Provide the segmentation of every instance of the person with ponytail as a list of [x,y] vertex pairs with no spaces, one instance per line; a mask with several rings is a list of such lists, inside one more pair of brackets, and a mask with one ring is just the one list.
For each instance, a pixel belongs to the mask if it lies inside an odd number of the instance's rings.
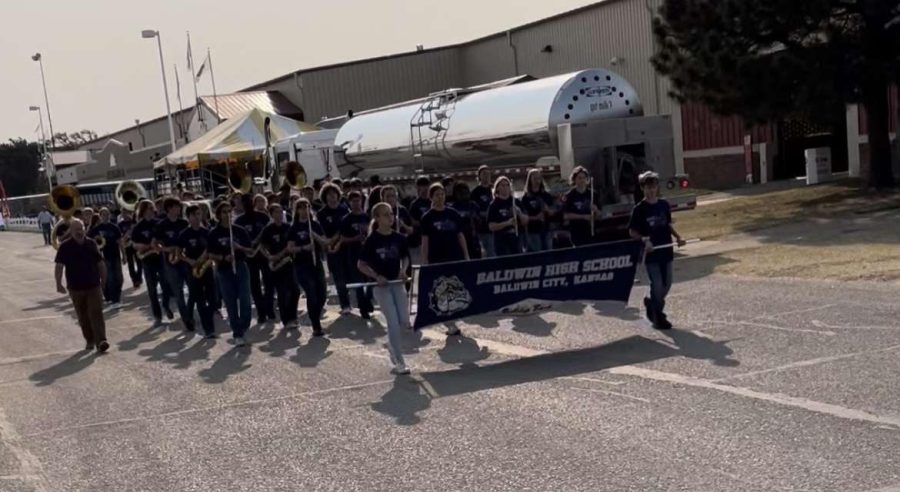
[[388,203],[382,202],[372,206],[372,219],[368,236],[365,240],[357,264],[358,270],[378,283],[373,289],[373,294],[386,320],[388,336],[388,344],[390,359],[394,366],[391,371],[395,374],[409,374],[409,369],[405,364],[402,352],[401,337],[403,330],[410,328],[408,299],[405,287],[406,268],[409,260],[409,251],[405,236],[394,230],[395,213]]
[[493,192],[494,198],[488,209],[488,226],[493,234],[494,247],[497,257],[518,254],[522,252],[519,236],[520,231],[528,222],[528,217],[519,210],[512,195],[511,181],[506,177],[502,176],[496,180]]

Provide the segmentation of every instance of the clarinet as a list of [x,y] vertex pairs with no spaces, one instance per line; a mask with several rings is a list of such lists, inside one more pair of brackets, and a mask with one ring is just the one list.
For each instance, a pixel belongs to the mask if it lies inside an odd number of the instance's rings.
[[234,244],[233,228],[233,224],[229,221],[229,229],[230,247],[232,259],[232,266],[233,274],[237,275],[236,274],[236,260]]
[[310,240],[311,251],[313,263],[314,268],[317,264],[317,258],[316,249],[314,241],[312,225],[312,217],[311,212],[308,218],[308,225]]

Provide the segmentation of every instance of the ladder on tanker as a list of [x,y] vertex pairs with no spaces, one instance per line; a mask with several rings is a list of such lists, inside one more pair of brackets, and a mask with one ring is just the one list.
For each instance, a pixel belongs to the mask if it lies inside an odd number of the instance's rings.
[[410,121],[410,148],[415,162],[417,170],[424,170],[424,163],[427,157],[437,158],[441,157],[444,139],[449,128],[450,120],[455,108],[461,89],[451,89],[444,91],[433,93],[424,101],[416,111]]

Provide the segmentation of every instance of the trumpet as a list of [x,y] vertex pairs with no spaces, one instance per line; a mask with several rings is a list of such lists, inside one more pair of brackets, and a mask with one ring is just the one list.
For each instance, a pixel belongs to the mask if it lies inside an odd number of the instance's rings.
[[105,248],[106,244],[106,240],[104,236],[102,235],[98,235],[94,237],[94,240],[97,245],[98,249],[102,250]]
[[292,263],[292,256],[286,255],[276,260],[270,260],[268,264],[271,272],[275,272],[280,270],[287,265]]
[[206,258],[196,262],[192,269],[192,275],[197,279],[203,278],[206,274],[209,269],[214,263],[212,259]]

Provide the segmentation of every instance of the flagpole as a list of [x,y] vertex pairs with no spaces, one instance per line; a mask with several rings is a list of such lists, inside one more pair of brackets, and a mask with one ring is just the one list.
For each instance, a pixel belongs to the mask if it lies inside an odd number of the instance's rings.
[[221,123],[221,119],[219,115],[219,110],[218,106],[216,86],[210,49],[208,47],[207,54],[207,59],[209,63],[210,74],[212,83],[214,102],[216,115],[217,119],[217,123]]
[[180,90],[180,79],[178,73],[177,64],[174,64],[174,68],[176,81],[176,94],[179,105],[179,127],[181,131],[181,136],[187,141],[185,128],[183,120],[184,116],[184,112]]
[[195,101],[194,106],[197,112],[198,120],[202,125],[203,119],[203,115],[200,107],[200,103],[197,87],[197,79],[195,76],[192,49],[189,30],[187,33],[188,55],[188,66],[193,86]]

